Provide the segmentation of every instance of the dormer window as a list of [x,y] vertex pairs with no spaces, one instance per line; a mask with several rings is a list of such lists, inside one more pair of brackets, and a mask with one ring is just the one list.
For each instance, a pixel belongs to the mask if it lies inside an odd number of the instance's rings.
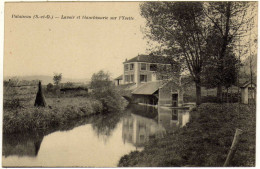
[[141,70],[147,70],[146,67],[146,63],[141,63]]

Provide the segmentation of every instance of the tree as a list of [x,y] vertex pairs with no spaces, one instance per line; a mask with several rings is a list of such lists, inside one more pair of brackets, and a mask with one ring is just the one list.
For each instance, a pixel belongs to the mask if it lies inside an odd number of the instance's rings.
[[[214,29],[210,34],[207,39],[207,49],[208,59],[203,70],[203,85],[207,88],[215,88],[219,86],[219,84],[220,84],[228,89],[228,88],[237,83],[239,68],[240,61],[239,60],[235,55],[233,47],[229,47],[226,49],[226,53],[225,58],[224,56],[220,62],[219,57],[219,49],[221,46],[222,40],[221,42],[221,37]],[[220,64],[222,64],[222,71],[220,71]],[[219,98],[219,101],[221,101],[221,98]]]
[[61,80],[62,80],[62,73],[59,74],[55,73],[53,77],[53,80],[55,85],[59,85]]
[[108,72],[105,73],[103,70],[99,71],[98,73],[94,73],[92,76],[91,80],[90,87],[95,90],[101,90],[111,87],[112,83],[113,84],[111,80],[110,81],[110,76]]
[[[174,48],[181,52],[182,55],[179,56],[186,60],[187,67],[196,85],[196,103],[199,105],[201,102],[201,74],[204,63],[208,57],[205,53],[205,49],[207,33],[208,28],[205,22],[205,16],[203,12],[203,2],[145,2],[140,5],[141,14],[146,20],[146,26],[150,29],[147,35],[150,39],[158,42],[162,45],[169,49]],[[172,52],[172,58],[177,57]]]
[[102,70],[97,73],[94,73],[92,76],[90,85],[93,90],[92,93],[92,97],[93,97],[101,102],[103,107],[103,112],[109,113],[114,112],[118,112],[120,111],[124,108],[124,104],[121,96],[117,90],[116,90],[114,85],[110,79],[111,79],[109,74],[108,72],[106,73]]
[[[210,55],[213,57],[217,67],[218,68],[213,70],[216,71],[216,78],[215,82],[217,82],[217,96],[221,101],[222,91],[222,86],[225,86],[226,81],[225,80],[225,69],[228,69],[224,66],[230,66],[225,64],[226,60],[230,60],[226,58],[234,55],[231,55],[229,50],[232,45],[233,47],[242,35],[243,37],[249,29],[248,24],[252,21],[252,17],[248,15],[249,7],[256,3],[252,2],[226,1],[222,2],[204,2],[204,11],[205,15],[208,19],[209,23],[213,25],[212,29],[214,30],[215,42],[216,44],[212,47],[208,49],[214,50],[214,55]],[[249,10],[254,10],[253,8]]]

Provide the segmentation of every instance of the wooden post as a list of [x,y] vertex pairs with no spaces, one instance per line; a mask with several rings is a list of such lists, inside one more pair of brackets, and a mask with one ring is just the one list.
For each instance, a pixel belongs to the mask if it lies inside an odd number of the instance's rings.
[[234,156],[234,155],[236,151],[237,147],[240,137],[241,133],[242,135],[242,130],[240,129],[236,129],[235,135],[230,149],[227,157],[223,167],[227,167]]
[[45,99],[43,95],[42,90],[41,81],[39,81],[38,87],[38,91],[36,97],[34,106],[41,107],[45,107],[46,105]]

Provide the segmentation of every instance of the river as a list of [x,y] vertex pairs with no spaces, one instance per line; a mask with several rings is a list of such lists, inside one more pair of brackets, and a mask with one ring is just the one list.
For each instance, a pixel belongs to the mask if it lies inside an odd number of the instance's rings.
[[99,115],[94,116],[87,119],[83,119],[79,122],[73,123],[62,129],[43,134],[34,134],[4,135],[3,138],[3,146],[2,165],[6,167],[116,167],[121,157],[135,150],[141,151],[145,143],[150,139],[156,137],[162,137],[169,132],[174,132],[177,128],[182,127],[190,120],[190,113],[186,110],[174,110],[166,108],[156,108],[148,106],[134,105],[130,105],[124,112],[119,114]]

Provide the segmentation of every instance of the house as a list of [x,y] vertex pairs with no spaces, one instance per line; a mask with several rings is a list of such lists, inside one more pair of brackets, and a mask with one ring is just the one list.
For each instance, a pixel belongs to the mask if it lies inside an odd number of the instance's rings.
[[166,70],[171,68],[170,60],[163,56],[158,56],[152,54],[148,55],[139,55],[129,60],[126,60],[123,64],[124,68],[123,75],[115,79],[116,86],[120,85],[123,86],[128,84],[132,86],[131,95],[131,99],[132,103],[141,103],[145,104],[158,105],[158,104],[162,105],[173,106],[178,107],[180,102],[180,98],[178,94],[178,87],[171,82],[169,82],[167,76],[161,74],[157,74],[158,70]]
[[123,84],[133,83],[137,84],[136,85],[137,88],[140,84],[152,81],[156,81],[161,79],[163,78],[156,74],[156,71],[158,67],[165,67],[170,66],[169,62],[165,57],[161,56],[156,56],[152,54],[148,55],[139,55],[129,60],[127,60],[122,64],[124,64],[123,79]]
[[136,88],[136,89],[132,91],[132,97],[135,103],[142,103],[146,104],[157,105],[158,101],[159,93],[159,88],[162,84],[162,81],[152,81],[142,84]]
[[256,95],[256,85],[254,83],[250,84],[252,83],[248,81],[246,82],[243,84],[242,84],[240,88],[241,88],[241,102],[245,104],[254,103],[255,103]]

